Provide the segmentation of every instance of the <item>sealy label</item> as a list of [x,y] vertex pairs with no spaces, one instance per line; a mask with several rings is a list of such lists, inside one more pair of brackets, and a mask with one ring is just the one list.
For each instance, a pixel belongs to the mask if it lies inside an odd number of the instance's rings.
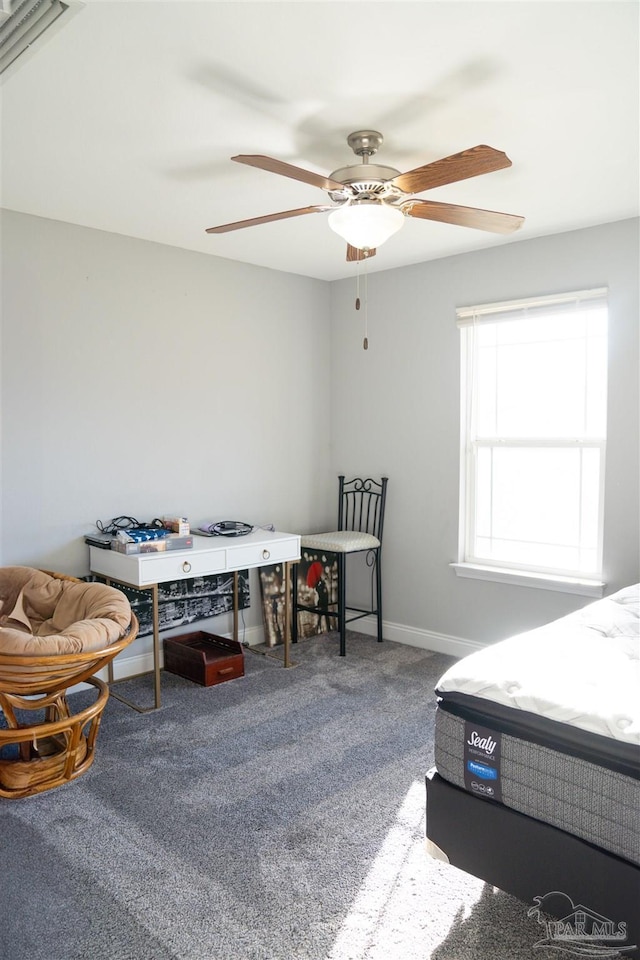
[[470,721],[465,721],[464,738],[464,780],[466,789],[475,795],[485,799],[501,801],[500,767],[501,755],[501,734]]
[[467,739],[467,746],[475,747],[484,752],[485,755],[490,756],[494,753],[497,743],[490,734],[486,736],[482,736],[477,730],[472,730]]

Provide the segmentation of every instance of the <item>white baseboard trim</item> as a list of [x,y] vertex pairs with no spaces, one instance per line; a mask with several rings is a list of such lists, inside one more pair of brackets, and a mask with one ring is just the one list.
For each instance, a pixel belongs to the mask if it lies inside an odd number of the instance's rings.
[[[383,621],[383,635],[384,639],[459,658],[463,657],[483,648],[483,644],[461,638],[440,634],[427,630]],[[368,635],[375,636],[377,632],[377,623],[375,617],[366,617],[351,623],[350,628]]]
[[[455,657],[461,658],[482,648],[482,644],[461,638],[435,633],[431,631],[385,621],[383,627],[384,639]],[[113,662],[114,679],[118,680],[153,671],[153,651],[148,651],[141,654],[119,657]],[[375,617],[366,617],[354,622],[350,628],[374,637],[378,631]],[[244,642],[250,646],[262,643],[264,639],[264,633],[261,625],[244,629]],[[90,689],[88,684],[79,684],[71,692]],[[107,669],[97,675],[107,681]],[[161,668],[163,665],[163,654],[161,645],[160,656]],[[229,637],[229,632],[221,635]]]

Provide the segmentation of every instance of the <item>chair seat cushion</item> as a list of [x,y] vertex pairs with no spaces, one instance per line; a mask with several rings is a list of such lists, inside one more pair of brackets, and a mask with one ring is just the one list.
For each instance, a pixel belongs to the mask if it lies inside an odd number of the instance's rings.
[[301,536],[301,547],[338,553],[349,553],[380,548],[380,541],[375,537],[369,534],[356,531],[335,531],[328,533],[313,534]]
[[120,639],[131,622],[131,610],[128,600],[121,591],[101,583],[59,579],[36,569],[21,567],[0,568],[0,654],[35,656],[77,653],[84,651],[101,650]]

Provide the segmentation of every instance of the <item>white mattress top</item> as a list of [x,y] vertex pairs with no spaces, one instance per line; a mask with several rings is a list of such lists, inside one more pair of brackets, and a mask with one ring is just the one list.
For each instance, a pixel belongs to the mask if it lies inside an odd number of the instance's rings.
[[440,692],[459,692],[539,715],[624,742],[640,744],[640,584],[629,587],[542,627],[493,644],[460,660],[444,674],[437,686]]

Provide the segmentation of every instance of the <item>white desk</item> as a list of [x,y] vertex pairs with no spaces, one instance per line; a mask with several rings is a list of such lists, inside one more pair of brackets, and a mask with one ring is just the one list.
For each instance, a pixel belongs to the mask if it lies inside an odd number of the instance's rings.
[[[192,549],[129,555],[90,546],[90,570],[110,582],[151,591],[153,611],[154,707],[147,709],[157,709],[160,705],[160,651],[158,605],[158,583],[228,572],[234,572],[234,640],[238,640],[238,570],[280,563],[284,566],[285,613],[284,666],[289,667],[290,619],[290,563],[300,560],[300,535],[260,530],[242,537],[206,537],[194,535],[194,545]],[[147,710],[124,701],[142,713]],[[113,680],[111,664],[109,680]]]

